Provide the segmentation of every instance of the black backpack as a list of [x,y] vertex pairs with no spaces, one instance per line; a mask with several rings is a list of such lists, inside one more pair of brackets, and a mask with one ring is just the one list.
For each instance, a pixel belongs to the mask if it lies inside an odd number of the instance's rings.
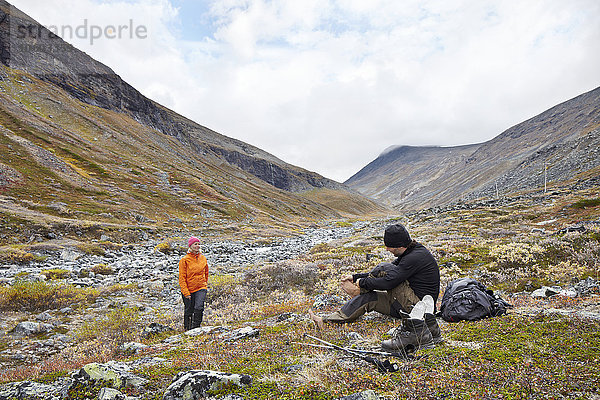
[[471,278],[461,278],[452,281],[448,284],[443,296],[440,306],[439,316],[446,321],[451,322],[455,322],[463,320],[472,321],[504,314],[511,305],[489,290],[480,282]]

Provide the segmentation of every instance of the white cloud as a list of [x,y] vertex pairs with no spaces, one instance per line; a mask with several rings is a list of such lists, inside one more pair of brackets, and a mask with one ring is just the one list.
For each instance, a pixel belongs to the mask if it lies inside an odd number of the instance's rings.
[[229,0],[212,1],[198,21],[210,21],[207,37],[180,37],[178,21],[189,8],[177,8],[173,0],[136,0],[126,1],[60,0],[41,2],[34,0],[13,0],[14,4],[46,25],[75,24],[87,19],[97,25],[121,24],[132,20],[149,28],[146,40],[100,40],[91,46],[83,40],[72,43],[109,66],[146,95],[208,127],[257,146],[287,161],[343,182],[391,145],[458,145],[488,140],[507,128],[554,105],[600,85],[600,55],[596,48],[600,40],[600,3],[594,0],[555,1],[473,1],[305,0],[301,1]]

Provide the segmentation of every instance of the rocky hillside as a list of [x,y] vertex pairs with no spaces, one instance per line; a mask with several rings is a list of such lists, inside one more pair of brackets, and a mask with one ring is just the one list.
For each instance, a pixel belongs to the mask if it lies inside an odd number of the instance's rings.
[[564,186],[581,188],[599,184],[600,172],[600,87],[552,108],[507,130],[488,142],[468,146],[450,147],[399,147],[384,153],[348,180],[346,184],[367,195],[400,209],[416,209],[449,204],[476,198],[493,198],[520,191],[544,190],[544,178],[550,187]]
[[[309,171],[290,165],[255,147],[217,133],[179,115],[144,97],[107,67],[53,35],[30,18],[5,2],[0,2],[0,182],[1,243],[11,240],[27,241],[34,234],[44,236],[56,230],[75,233],[93,232],[94,238],[106,230],[135,229],[150,230],[184,226],[194,229],[249,223],[259,226],[285,226],[291,221],[308,221],[378,212],[383,209],[372,201],[342,185]],[[34,34],[22,35],[20,27],[33,27]]]

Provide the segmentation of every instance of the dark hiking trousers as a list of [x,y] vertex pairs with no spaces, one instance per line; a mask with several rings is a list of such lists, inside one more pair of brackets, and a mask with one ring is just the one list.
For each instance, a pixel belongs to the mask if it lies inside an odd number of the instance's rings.
[[367,312],[374,311],[397,318],[408,318],[413,306],[420,300],[414,293],[406,281],[390,291],[366,291],[352,298],[338,311],[323,317],[323,321],[340,323],[351,322]]
[[203,313],[204,309],[204,305],[207,293],[207,289],[202,289],[195,292],[191,293],[189,299],[182,295],[184,306],[184,326],[185,330],[187,330],[199,327],[202,321]]

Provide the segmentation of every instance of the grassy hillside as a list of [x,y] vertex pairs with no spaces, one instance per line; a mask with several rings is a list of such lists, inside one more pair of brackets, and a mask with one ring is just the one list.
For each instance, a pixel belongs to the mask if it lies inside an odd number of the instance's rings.
[[[0,211],[5,222],[2,226],[4,240],[26,240],[33,232],[43,235],[51,230],[80,231],[96,231],[140,228],[145,230],[179,228],[185,224],[190,230],[236,223],[246,223],[274,225],[341,217],[340,210],[302,195],[280,190],[228,163],[214,154],[182,143],[175,137],[163,134],[138,123],[126,115],[80,102],[56,87],[22,72],[0,66],[0,196]],[[344,202],[343,213],[357,213],[382,209],[363,197],[342,191],[333,191]]]

